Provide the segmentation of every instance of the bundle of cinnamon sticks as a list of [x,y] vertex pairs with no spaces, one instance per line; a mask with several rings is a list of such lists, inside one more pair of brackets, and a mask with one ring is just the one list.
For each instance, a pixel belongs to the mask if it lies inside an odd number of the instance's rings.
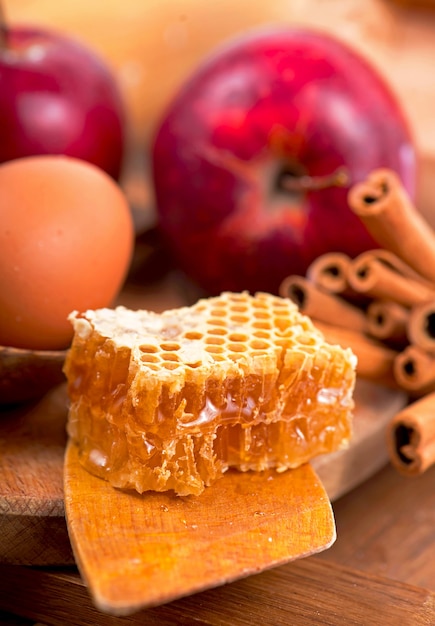
[[392,170],[380,169],[372,172],[366,180],[353,186],[348,197],[350,209],[358,216],[379,246],[353,259],[342,253],[329,253],[317,258],[308,269],[306,276],[289,276],[281,283],[280,294],[295,301],[302,312],[310,316],[329,341],[352,348],[358,358],[357,372],[360,377],[407,390],[411,403],[392,420],[387,436],[391,462],[402,474],[419,475],[435,462],[435,233],[412,203],[398,176]]

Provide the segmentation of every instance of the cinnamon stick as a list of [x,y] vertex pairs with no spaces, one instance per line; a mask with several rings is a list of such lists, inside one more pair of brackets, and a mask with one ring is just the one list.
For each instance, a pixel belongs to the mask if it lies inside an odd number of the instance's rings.
[[409,341],[423,350],[432,354],[435,354],[435,300],[424,303],[413,308],[410,314],[408,325],[408,335]]
[[429,288],[425,284],[404,276],[377,259],[374,255],[364,253],[352,261],[349,268],[348,277],[349,283],[354,290],[376,299],[390,300],[406,307],[410,307],[430,300],[435,299],[435,288]]
[[395,302],[380,300],[373,300],[366,309],[367,323],[367,333],[377,339],[391,343],[395,345],[405,346],[408,341],[407,330],[409,315],[409,310]]
[[344,348],[348,347],[352,349],[358,360],[356,371],[358,376],[394,388],[398,387],[394,374],[393,366],[399,352],[387,347],[380,342],[369,338],[360,333],[347,329],[327,324],[317,320],[313,320],[316,327],[321,330],[328,342],[339,345]]
[[390,459],[392,463],[400,473],[410,476],[422,475],[435,461],[435,393],[431,393],[411,404],[397,414],[390,423],[387,434]]
[[364,257],[373,258],[384,264],[401,275],[423,284],[430,289],[434,289],[434,283],[426,279],[417,272],[399,257],[389,250],[382,248],[377,248],[361,253],[358,258],[362,260]]
[[343,327],[353,329],[357,331],[364,332],[366,325],[366,318],[362,310],[335,295],[327,293],[318,288],[311,282],[305,278],[300,276],[287,276],[280,285],[280,296],[289,298],[297,304],[302,313],[312,318],[331,324],[339,323]]
[[349,287],[347,277],[348,270],[351,260],[349,256],[340,252],[326,253],[316,258],[309,266],[306,273],[307,278],[318,287],[330,293],[339,294],[344,293]]
[[393,368],[395,378],[399,386],[414,396],[420,396],[435,391],[435,356],[429,354],[420,348],[411,344],[396,356]]
[[390,169],[377,169],[372,172],[366,180],[353,186],[349,191],[348,200],[351,209],[361,220],[377,243],[382,247],[388,249],[408,264],[417,272],[429,280],[435,281],[435,234],[429,225],[413,205],[397,174]]

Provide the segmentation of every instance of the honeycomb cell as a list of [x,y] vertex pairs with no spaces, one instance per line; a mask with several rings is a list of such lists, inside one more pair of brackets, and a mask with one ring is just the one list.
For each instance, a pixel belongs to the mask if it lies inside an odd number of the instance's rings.
[[230,321],[240,324],[246,324],[250,321],[248,317],[244,315],[233,315],[230,317]]
[[240,351],[236,351],[234,352],[229,352],[227,356],[228,356],[228,359],[234,361],[232,362],[243,361],[241,360],[245,361],[246,359],[246,355]]
[[254,317],[257,319],[267,320],[270,319],[270,314],[267,312],[259,311],[255,311],[254,313]]
[[198,340],[202,339],[204,335],[203,334],[202,332],[192,331],[190,332],[188,332],[184,333],[184,337],[189,340]]
[[266,350],[270,348],[271,347],[269,342],[264,341],[256,339],[257,340],[252,340],[250,343],[250,347],[255,350]]
[[226,320],[213,318],[208,322],[214,326],[225,326],[225,328],[227,327],[228,323]]
[[160,357],[154,354],[143,354],[140,358],[141,362],[146,363],[156,363],[160,361]]
[[248,350],[248,346],[238,343],[233,343],[228,345],[228,349],[233,352],[245,352]]
[[270,307],[270,305],[262,299],[257,299],[251,303],[252,307],[256,309],[269,309]]
[[264,321],[260,322],[259,321],[255,321],[252,325],[254,329],[272,330],[273,327],[271,323],[269,322]]
[[159,351],[159,349],[157,346],[151,345],[140,345],[139,348],[140,352],[147,353],[155,353]]
[[174,370],[180,367],[180,364],[175,362],[172,362],[164,361],[162,364],[165,369],[170,370]]
[[286,331],[289,328],[290,324],[288,318],[287,318],[283,316],[279,316],[274,318],[274,327],[278,329],[282,332]]
[[246,342],[248,341],[248,337],[246,334],[238,333],[233,333],[228,336],[228,340],[232,342]]
[[154,371],[160,371],[161,367],[155,364],[147,363],[146,365],[147,369]]
[[212,336],[213,337],[207,337],[205,341],[206,344],[217,345],[224,345],[226,340],[220,337],[216,337]]
[[210,354],[220,354],[224,353],[224,348],[221,346],[207,345],[204,350]]
[[180,345],[177,343],[162,343],[160,347],[161,347],[161,350],[166,351],[176,351],[180,350]]
[[303,333],[305,334],[300,334],[297,338],[298,343],[302,345],[309,346],[315,346],[316,342],[314,338],[309,335],[308,333]]

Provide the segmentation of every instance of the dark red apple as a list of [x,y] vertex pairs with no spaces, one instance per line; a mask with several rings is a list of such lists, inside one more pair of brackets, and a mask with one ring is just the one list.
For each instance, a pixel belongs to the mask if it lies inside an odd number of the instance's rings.
[[124,156],[125,114],[120,91],[110,70],[96,54],[83,45],[63,35],[43,29],[15,26],[2,28],[0,42],[0,162],[27,156],[43,154],[64,154],[91,162],[107,172],[115,179],[119,177]]
[[415,152],[407,125],[396,98],[380,76],[362,57],[337,40],[319,32],[301,29],[273,28],[240,38],[218,51],[187,81],[166,112],[153,144],[153,174],[160,228],[179,266],[209,293],[225,290],[263,290],[276,292],[282,279],[289,274],[304,274],[311,260],[328,251],[342,251],[352,256],[376,245],[347,205],[348,186],[365,178],[370,171],[381,166],[396,170],[410,193],[415,191]]

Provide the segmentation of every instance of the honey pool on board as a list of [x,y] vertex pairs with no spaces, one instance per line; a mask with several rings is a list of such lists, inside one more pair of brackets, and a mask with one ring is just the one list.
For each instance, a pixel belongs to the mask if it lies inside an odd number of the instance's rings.
[[75,335],[65,365],[71,404],[67,431],[79,448],[80,461],[88,471],[107,480],[114,486],[143,492],[149,490],[174,490],[178,495],[199,494],[232,466],[242,471],[275,468],[279,471],[299,466],[319,454],[333,451],[347,445],[351,434],[356,359],[351,351],[327,344],[309,318],[302,315],[290,300],[266,294],[224,293],[219,297],[200,300],[194,305],[157,314],[149,311],[132,311],[122,307],[71,314]]

